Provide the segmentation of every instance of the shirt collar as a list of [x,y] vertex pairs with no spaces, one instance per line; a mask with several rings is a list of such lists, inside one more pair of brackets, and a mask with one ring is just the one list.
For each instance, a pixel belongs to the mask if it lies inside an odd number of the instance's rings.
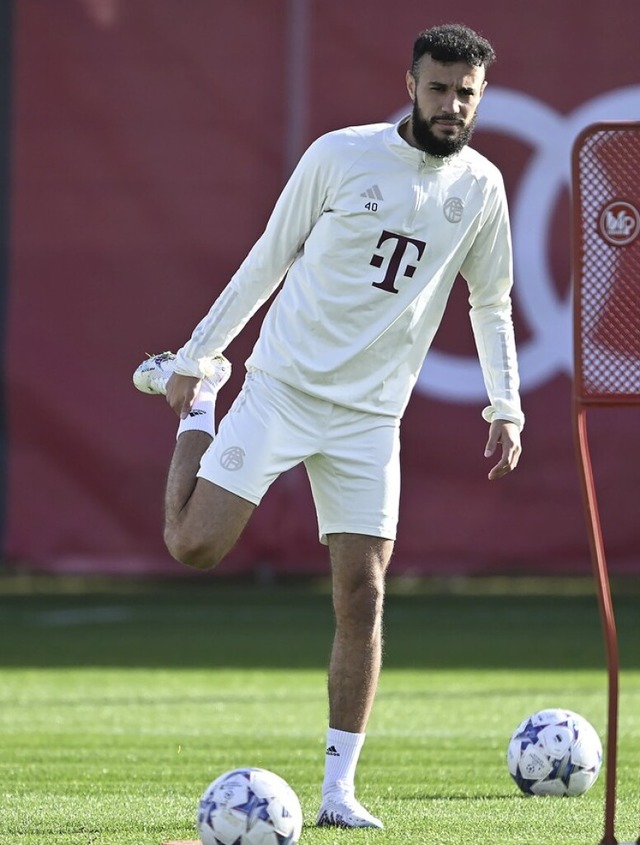
[[410,115],[408,113],[396,123],[388,127],[386,134],[386,143],[392,152],[418,168],[437,170],[447,166],[455,157],[455,155],[444,158],[433,156],[420,149],[414,147],[404,140],[399,131],[400,127],[410,119]]

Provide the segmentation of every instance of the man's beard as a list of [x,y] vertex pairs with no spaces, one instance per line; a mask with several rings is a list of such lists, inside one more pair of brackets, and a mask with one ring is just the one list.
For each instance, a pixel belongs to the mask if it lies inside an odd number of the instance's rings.
[[[468,126],[462,127],[456,136],[437,137],[431,127],[431,121],[425,119],[421,113],[416,100],[414,100],[411,120],[413,135],[420,148],[434,157],[445,158],[459,152],[467,145],[473,133],[476,121],[477,113],[473,117]],[[439,115],[440,119],[446,115]]]

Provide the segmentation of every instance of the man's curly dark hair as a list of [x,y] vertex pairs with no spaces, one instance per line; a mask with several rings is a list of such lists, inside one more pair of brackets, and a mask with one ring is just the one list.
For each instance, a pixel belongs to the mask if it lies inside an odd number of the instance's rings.
[[452,62],[464,62],[471,66],[484,67],[485,72],[496,59],[494,50],[488,41],[473,30],[463,24],[445,24],[427,29],[421,32],[414,43],[411,71],[415,77],[417,70],[417,66],[423,55],[428,54],[436,61],[443,63]]

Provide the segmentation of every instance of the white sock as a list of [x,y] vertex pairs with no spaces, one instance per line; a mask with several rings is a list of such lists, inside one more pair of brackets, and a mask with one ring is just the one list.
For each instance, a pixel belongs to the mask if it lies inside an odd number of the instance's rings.
[[365,740],[365,734],[347,732],[329,728],[327,732],[327,740],[325,762],[325,772],[322,792],[324,797],[333,792],[354,795],[355,789],[354,782],[356,769],[361,750]]
[[190,431],[194,430],[203,431],[214,437],[215,431],[215,407],[217,392],[208,385],[206,381],[203,381],[189,415],[179,423],[176,438],[186,431]]

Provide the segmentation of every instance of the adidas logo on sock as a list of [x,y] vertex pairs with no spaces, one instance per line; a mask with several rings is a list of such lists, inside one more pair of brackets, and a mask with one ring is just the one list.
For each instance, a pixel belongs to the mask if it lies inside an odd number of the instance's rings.
[[333,744],[326,749],[326,755],[331,756],[340,756],[340,754],[337,750]]
[[201,409],[194,409],[196,410],[191,410],[189,413],[189,417],[195,417],[199,415],[203,415],[207,412],[206,411]]

